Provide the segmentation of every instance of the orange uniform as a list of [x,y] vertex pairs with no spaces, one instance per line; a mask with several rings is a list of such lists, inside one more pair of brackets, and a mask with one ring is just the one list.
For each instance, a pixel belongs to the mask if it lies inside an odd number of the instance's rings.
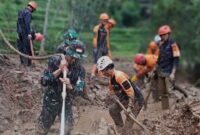
[[93,52],[94,56],[94,64],[92,68],[92,76],[95,76],[97,72],[96,65],[97,60],[102,56],[109,56],[110,58],[112,57],[110,49],[110,48],[109,31],[107,27],[100,24],[98,25],[96,25],[93,30],[93,48],[95,51]]
[[[109,86],[111,94],[115,94],[115,96],[117,96],[119,100],[130,113],[131,113],[136,117],[137,117],[144,103],[144,101],[143,96],[139,87],[130,81],[128,75],[121,71],[115,70],[114,71],[114,72],[110,78]],[[129,131],[130,127],[132,127],[134,122],[127,117],[126,116],[125,123],[124,125],[121,113],[122,109],[119,105],[119,104],[115,102],[109,106],[109,113],[112,118],[114,122],[117,127],[124,127],[122,132],[125,134],[129,134],[127,132]]]
[[142,77],[147,73],[151,71],[152,71],[156,64],[158,57],[155,55],[149,54],[147,54],[145,55],[146,63],[147,64],[143,65],[134,64],[133,67],[136,72],[136,74],[137,78],[141,78]]
[[158,56],[159,54],[159,48],[157,44],[153,41],[151,41],[149,45],[147,50],[147,54],[150,54]]
[[111,94],[112,94],[116,93],[115,94],[120,96],[121,98],[121,94],[123,96],[133,97],[134,95],[134,90],[130,81],[129,82],[129,78],[128,75],[121,71],[114,70],[114,73],[110,79],[109,86],[109,87]]
[[[99,33],[100,25],[96,25],[93,30],[93,35],[94,33],[93,38],[93,48],[97,48],[98,46],[98,37],[102,35],[99,35]],[[106,46],[109,50],[110,48],[110,44],[109,40],[110,42],[109,37],[109,29],[108,28],[104,26],[103,28],[105,29],[106,35],[105,40],[107,40],[103,42],[106,42]],[[100,42],[100,39],[99,40]]]

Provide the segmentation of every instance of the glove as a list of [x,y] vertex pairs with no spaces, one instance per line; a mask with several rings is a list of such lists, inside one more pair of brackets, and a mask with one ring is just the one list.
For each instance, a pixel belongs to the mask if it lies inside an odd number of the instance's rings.
[[97,48],[93,48],[93,53],[95,56],[97,52]]
[[133,102],[132,101],[132,97],[129,97],[129,101],[127,109],[127,114],[130,115],[128,114],[132,113]]
[[85,84],[85,82],[79,78],[77,81],[76,85],[74,89],[74,90],[78,92],[83,91]]
[[138,80],[138,77],[135,75],[134,74],[131,78],[131,81],[134,82]]
[[154,71],[152,71],[148,73],[148,77],[151,78],[155,75]]
[[29,41],[30,40],[32,40],[32,35],[30,33],[28,36]]
[[173,73],[171,73],[169,77],[171,81],[174,81],[175,79],[175,74]]
[[133,107],[129,106],[128,107],[126,110],[127,115],[131,114],[132,112],[132,108]]

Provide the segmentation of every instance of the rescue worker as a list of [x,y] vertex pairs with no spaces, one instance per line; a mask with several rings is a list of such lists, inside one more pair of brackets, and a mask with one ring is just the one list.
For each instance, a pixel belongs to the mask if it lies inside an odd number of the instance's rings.
[[107,27],[108,21],[109,21],[109,17],[107,13],[101,13],[99,17],[99,19],[100,23],[98,25],[94,27],[93,32],[93,53],[94,63],[92,69],[91,77],[93,78],[97,73],[96,64],[97,60],[102,56],[107,56],[111,57],[110,45],[109,36],[109,31]]
[[[99,58],[97,62],[97,67],[98,71],[102,72],[103,75],[107,77],[109,77],[109,87],[111,95],[115,96],[114,97],[114,98],[118,98],[119,100],[124,106],[127,110],[128,113],[133,113],[134,116],[137,117],[143,105],[144,101],[143,96],[141,92],[139,87],[130,81],[130,80],[127,74],[121,71],[117,70],[115,70],[113,61],[112,61],[110,57],[106,56],[103,56]],[[118,131],[123,131],[122,134],[124,135],[128,135],[127,133],[131,130],[133,123],[129,117],[127,115],[126,120],[124,125],[122,118],[122,117],[120,113],[122,110],[122,109],[117,102],[115,102],[110,106],[109,111],[109,112],[113,120],[116,125]]]
[[161,93],[162,109],[169,109],[169,98],[168,100],[169,95],[169,91],[173,89],[173,85],[174,83],[176,70],[179,62],[180,55],[180,49],[176,42],[175,41],[171,39],[171,31],[172,33],[170,26],[166,25],[162,25],[158,30],[158,35],[160,36],[159,49],[159,54],[156,69],[158,73],[158,89],[159,89]]
[[[17,26],[17,34],[18,32],[17,45],[18,49],[20,52],[30,56],[34,55],[31,51],[31,44],[32,40],[42,41],[44,37],[43,36],[43,35],[39,33],[34,33],[36,32],[31,29],[31,25],[32,13],[36,10],[37,6],[37,3],[34,1],[30,1],[27,6],[27,7],[23,9],[18,13]],[[20,60],[21,64],[28,66],[30,66],[32,64],[31,59],[25,58],[22,56],[20,56]]]
[[64,43],[60,44],[62,45],[57,46],[56,51],[56,53],[64,53],[66,47],[67,47],[72,43],[70,42],[74,41],[78,39],[78,33],[73,29],[68,29],[66,33],[65,32],[63,36],[64,38]]
[[146,75],[154,69],[158,58],[157,56],[151,54],[147,54],[145,55],[141,53],[139,53],[135,55],[133,59],[134,60],[134,64],[133,67],[136,73],[137,74],[130,79],[133,81],[135,81]]
[[136,73],[136,75],[134,75],[131,79],[131,81],[136,82],[141,79],[145,77],[146,77],[146,78],[150,84],[149,90],[152,89],[152,95],[155,102],[159,101],[159,91],[157,89],[157,83],[158,79],[157,78],[157,74],[155,74],[155,68],[157,61],[158,57],[156,55],[150,54],[145,54],[147,55],[140,53],[139,53],[135,55],[133,59],[134,60],[134,64],[133,67]]
[[[84,48],[82,42],[75,40],[77,41],[70,45],[70,46],[66,48],[65,55],[65,60],[62,60],[60,56],[55,56],[50,58],[48,62],[48,68],[44,70],[44,72],[41,79],[41,84],[46,87],[46,90],[44,94],[43,101],[43,105],[41,113],[38,119],[38,123],[36,127],[36,135],[46,135],[53,124],[55,120],[56,116],[60,116],[61,115],[62,105],[62,95],[61,97],[63,83],[65,83],[67,88],[66,91],[67,91],[67,95],[65,105],[65,110],[66,114],[65,115],[67,135],[70,135],[70,133],[73,127],[73,118],[72,105],[72,101],[76,95],[83,95],[84,93],[83,94],[85,87],[85,71],[84,67],[80,64],[80,60],[84,57]],[[62,73],[63,69],[66,65],[67,67],[67,78],[65,79],[62,78]]]
[[158,56],[159,54],[159,49],[157,43],[155,41],[151,41],[148,47],[147,54],[150,54]]

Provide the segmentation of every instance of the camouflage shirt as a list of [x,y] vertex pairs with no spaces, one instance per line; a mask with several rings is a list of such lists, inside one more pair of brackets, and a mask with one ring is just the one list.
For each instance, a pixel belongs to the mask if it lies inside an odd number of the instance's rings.
[[[56,78],[55,76],[54,78],[53,72],[58,69],[60,64],[61,58],[60,56],[54,56],[50,58],[48,62],[48,68],[44,70],[44,72],[41,79],[41,84],[55,90],[57,94],[61,94],[62,90],[63,83],[58,79],[63,76],[62,74]],[[82,66],[80,61],[77,61],[77,62],[68,66],[68,70],[67,77],[69,78],[72,85],[74,89],[77,85],[78,78],[80,78],[80,79],[84,84],[83,87],[85,86],[85,82],[84,82],[85,76],[85,70],[83,66]],[[72,91],[74,92],[76,91]]]

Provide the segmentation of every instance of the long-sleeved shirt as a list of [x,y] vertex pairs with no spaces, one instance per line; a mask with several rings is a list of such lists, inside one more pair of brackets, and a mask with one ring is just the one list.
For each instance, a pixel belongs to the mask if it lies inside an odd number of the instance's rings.
[[[60,76],[56,77],[52,73],[58,69],[60,64],[61,58],[60,56],[54,56],[50,58],[48,62],[48,68],[44,70],[44,72],[41,79],[41,84],[44,86],[50,87],[54,89],[56,91],[61,94],[62,90],[62,82],[58,79],[63,75],[61,74]],[[67,76],[70,80],[71,85],[72,83],[73,89],[77,84],[79,77],[83,82],[85,78],[85,71],[84,67],[82,67],[79,61],[73,64],[68,66],[68,71]]]
[[22,9],[18,14],[17,25],[17,32],[18,34],[28,36],[29,33],[30,35],[32,31],[31,30],[31,21],[32,15],[30,10],[26,7],[27,8]]

